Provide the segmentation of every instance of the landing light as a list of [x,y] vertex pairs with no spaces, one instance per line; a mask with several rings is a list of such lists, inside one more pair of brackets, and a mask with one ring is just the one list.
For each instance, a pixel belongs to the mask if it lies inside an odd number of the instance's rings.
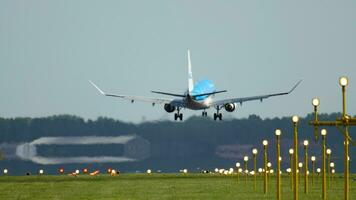
[[315,156],[311,156],[311,161],[315,161],[316,159],[316,157]]
[[318,98],[313,98],[312,101],[312,105],[316,107],[320,105],[320,102]]
[[297,123],[299,121],[299,117],[295,115],[292,117],[292,121],[295,123]]
[[240,167],[240,163],[238,161],[236,164],[237,169],[238,168]]
[[258,152],[258,151],[255,147],[252,151],[252,152],[255,156]]
[[263,146],[267,146],[268,145],[268,141],[267,140],[263,140]]
[[339,82],[340,86],[343,86],[344,87],[348,85],[348,78],[346,77],[340,77]]
[[248,161],[249,157],[248,159],[248,156],[244,156],[244,161]]

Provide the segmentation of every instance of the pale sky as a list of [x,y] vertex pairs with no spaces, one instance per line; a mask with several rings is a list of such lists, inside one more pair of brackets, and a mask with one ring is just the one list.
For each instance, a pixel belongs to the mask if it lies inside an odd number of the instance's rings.
[[[225,117],[246,117],[252,113],[265,117],[278,117],[296,114],[303,116],[312,111],[311,98],[317,95],[321,100],[321,112],[335,112],[341,109],[341,93],[338,83],[339,76],[346,75],[351,79],[348,89],[348,102],[356,102],[356,1],[312,0],[287,1],[283,0],[214,1],[210,0],[178,1],[132,1],[113,1],[65,0],[58,1],[34,0],[0,0],[0,117],[38,117],[59,114],[72,114],[93,119],[99,116],[112,117],[119,120],[136,122],[167,119],[173,120],[173,115],[165,112],[163,106],[157,105],[153,107],[146,103],[131,103],[118,99],[101,96],[88,82],[90,78],[106,91],[121,94],[160,97],[149,90],[158,90],[183,94],[187,87],[187,48],[191,50],[193,73],[195,80],[207,78],[214,82],[218,90],[227,89],[228,93],[215,96],[217,99],[257,95],[288,90],[299,80],[304,80],[292,95],[267,99],[262,104],[258,101],[246,103],[232,114],[224,112]],[[194,114],[201,115],[200,111],[182,110],[186,118]],[[348,111],[352,114],[356,114],[356,107],[348,103]],[[215,111],[211,109],[207,114],[211,116]]]

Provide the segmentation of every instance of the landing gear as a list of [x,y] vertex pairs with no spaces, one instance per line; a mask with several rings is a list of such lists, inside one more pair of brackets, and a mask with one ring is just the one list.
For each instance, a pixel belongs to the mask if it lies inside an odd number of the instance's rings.
[[175,120],[180,119],[181,122],[183,119],[183,115],[184,114],[180,113],[180,108],[177,108],[177,113],[174,114],[174,120],[177,121]]
[[221,122],[222,118],[222,114],[220,112],[219,114],[220,107],[218,106],[216,107],[217,111],[218,112],[214,113],[214,120],[216,121],[218,118]]
[[180,114],[176,113],[174,115],[174,120],[180,119],[181,122],[183,119],[183,115],[181,112]]
[[219,119],[221,122],[222,118],[222,114],[220,113],[214,113],[214,120],[215,120]]
[[207,117],[207,112],[204,110],[202,113],[203,118],[204,117]]

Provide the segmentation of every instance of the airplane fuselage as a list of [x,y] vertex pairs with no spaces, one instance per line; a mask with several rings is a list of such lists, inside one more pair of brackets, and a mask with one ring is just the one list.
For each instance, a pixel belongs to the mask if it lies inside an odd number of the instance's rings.
[[193,97],[196,95],[204,94],[209,93],[215,92],[216,90],[215,86],[212,81],[205,79],[203,80],[197,81],[194,85],[193,89],[190,93],[187,90],[186,94],[188,94],[184,99],[185,105],[186,103],[186,108],[194,110],[201,110],[209,108],[212,101],[214,95],[208,95]]

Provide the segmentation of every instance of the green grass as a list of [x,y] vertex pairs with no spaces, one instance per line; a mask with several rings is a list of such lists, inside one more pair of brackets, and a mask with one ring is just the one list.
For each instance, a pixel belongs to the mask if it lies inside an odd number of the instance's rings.
[[[257,177],[257,188],[255,192],[254,187],[254,182],[252,177],[249,178],[246,185],[244,177],[240,177],[240,181],[238,183],[236,175],[225,176],[221,175],[203,174],[153,174],[149,175],[145,174],[124,174],[114,177],[103,175],[97,177],[81,176],[77,177],[61,176],[4,176],[0,177],[0,200],[25,199],[43,200],[58,199],[72,200],[91,199],[103,199],[107,200],[112,199],[121,199],[125,200],[136,199],[150,199],[154,200],[167,199],[183,199],[187,200],[202,199],[212,199],[216,200],[227,199],[275,199],[275,177],[272,177],[269,183],[268,194],[263,195],[263,182],[261,177]],[[308,195],[304,195],[303,178],[300,182],[300,189],[299,193],[300,199],[321,199],[321,179],[315,181],[313,187],[310,180],[310,190]],[[343,177],[336,175],[331,189],[328,189],[328,199],[343,199]],[[290,188],[290,178],[287,176],[282,179],[282,199],[293,199],[293,194]],[[356,177],[354,176],[350,178],[350,199],[356,199],[356,181],[353,181]]]

